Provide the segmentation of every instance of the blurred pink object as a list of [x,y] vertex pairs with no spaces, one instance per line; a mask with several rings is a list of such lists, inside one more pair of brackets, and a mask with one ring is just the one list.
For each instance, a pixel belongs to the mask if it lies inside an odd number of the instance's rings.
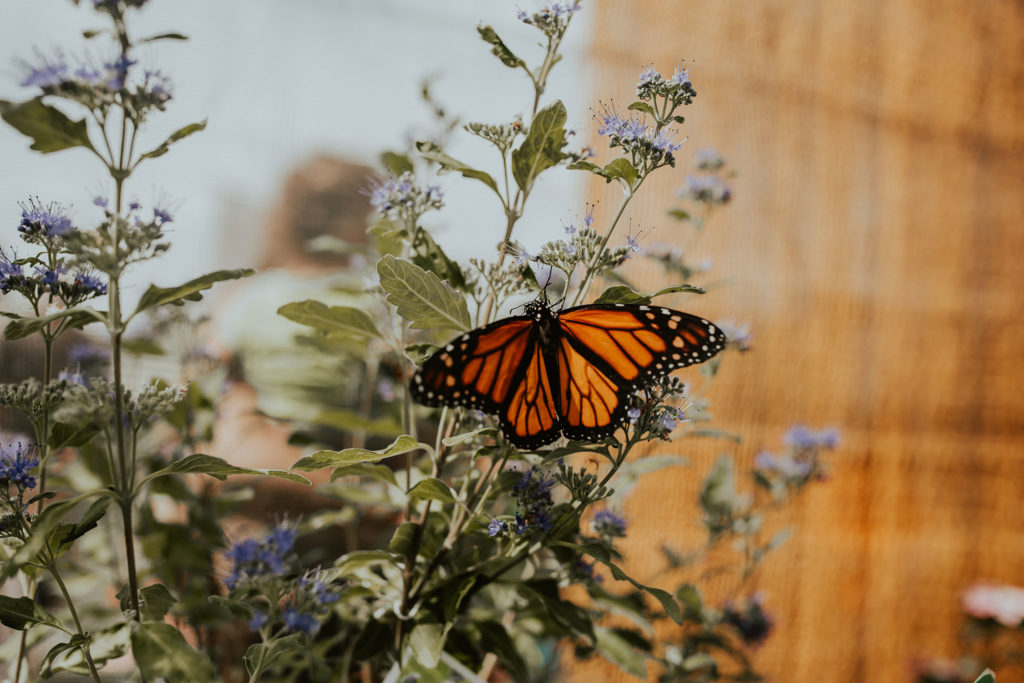
[[1017,627],[1024,618],[1024,588],[1005,585],[997,585],[977,584],[967,589],[963,594],[962,601],[964,611],[970,616],[980,619],[990,618],[1009,628]]

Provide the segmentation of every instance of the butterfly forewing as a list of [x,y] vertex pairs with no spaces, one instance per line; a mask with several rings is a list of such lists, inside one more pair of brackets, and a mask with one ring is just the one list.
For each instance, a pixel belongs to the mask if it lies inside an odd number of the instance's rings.
[[564,336],[559,340],[558,351],[559,389],[558,402],[563,431],[568,437],[578,439],[593,439],[611,434],[618,426],[621,416],[620,384],[614,380],[585,354],[580,352],[578,345],[569,336]]
[[515,378],[523,373],[528,347],[536,346],[532,339],[537,333],[529,317],[502,320],[480,329],[469,332],[455,339],[426,360],[412,381],[412,395],[420,403],[435,406],[442,405],[465,406],[496,414],[506,402]]

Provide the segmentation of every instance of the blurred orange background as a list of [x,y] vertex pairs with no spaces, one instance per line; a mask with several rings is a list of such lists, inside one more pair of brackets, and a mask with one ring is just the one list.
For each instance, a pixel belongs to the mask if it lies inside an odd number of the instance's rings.
[[[642,581],[664,565],[657,548],[664,542],[700,546],[695,491],[719,452],[732,452],[747,466],[758,449],[779,449],[784,430],[795,422],[840,428],[843,442],[831,459],[834,478],[812,488],[783,514],[797,533],[768,559],[753,580],[777,620],[776,631],[754,659],[771,681],[910,681],[913,659],[957,656],[961,591],[979,579],[1020,584],[1024,565],[1022,389],[1024,197],[1024,5],[1014,1],[900,0],[830,4],[812,0],[676,3],[599,2],[590,51],[597,70],[593,90],[626,104],[641,64],[654,62],[664,74],[684,56],[699,94],[683,128],[693,145],[715,145],[737,171],[733,205],[716,216],[700,247],[728,283],[707,296],[679,301],[701,313],[751,322],[754,352],[726,360],[710,394],[717,427],[744,433],[746,441],[734,449],[717,442],[696,448],[679,444],[663,449],[692,456],[694,467],[665,470],[639,485],[626,509],[632,525],[626,549],[628,568]],[[634,225],[664,224],[675,186],[656,174],[631,209]],[[618,202],[617,190],[595,180],[587,190],[607,214]],[[601,681],[636,680],[611,669],[600,669]],[[573,680],[593,680],[599,668],[587,666]],[[652,286],[660,271],[637,277]]]

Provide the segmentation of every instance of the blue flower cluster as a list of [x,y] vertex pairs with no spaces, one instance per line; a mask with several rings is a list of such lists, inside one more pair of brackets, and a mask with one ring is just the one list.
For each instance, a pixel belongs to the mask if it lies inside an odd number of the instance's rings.
[[65,235],[75,229],[65,207],[56,203],[42,204],[36,199],[30,199],[28,205],[22,204],[21,221],[17,229],[26,241],[41,243],[45,240]]
[[592,527],[597,534],[603,537],[610,538],[618,538],[626,536],[626,523],[623,517],[609,510],[601,510],[595,513],[592,523]]
[[794,425],[785,434],[784,441],[789,451],[780,455],[766,451],[759,452],[755,457],[754,466],[755,480],[763,486],[772,490],[780,497],[786,489],[792,487],[800,487],[813,479],[822,480],[827,478],[827,472],[820,457],[822,451],[837,448],[839,441],[839,431],[833,428],[822,429],[818,431],[812,430],[803,425]]
[[274,528],[272,532],[262,540],[248,539],[236,543],[225,553],[225,557],[233,563],[232,570],[224,582],[228,590],[234,590],[241,582],[254,581],[279,575],[285,572],[285,560],[293,548],[297,533],[294,528],[283,524]]
[[551,515],[551,509],[553,505],[551,490],[555,483],[554,479],[546,477],[534,467],[522,474],[520,478],[513,486],[513,494],[517,503],[517,511],[515,517],[514,529],[517,534],[521,535],[532,529],[536,529],[546,533],[553,527],[554,521]]
[[443,196],[441,189],[435,185],[421,187],[416,184],[412,173],[407,171],[398,177],[371,180],[371,184],[367,191],[371,205],[379,212],[386,215],[407,212],[417,218],[429,209],[441,209]]
[[691,103],[696,92],[693,88],[688,71],[684,62],[675,68],[673,75],[666,80],[651,64],[643,67],[637,84],[636,93],[641,100],[652,101],[659,96],[671,102],[674,108],[680,105]]
[[40,464],[37,455],[37,449],[33,446],[23,446],[20,442],[15,446],[10,443],[6,449],[0,444],[0,485],[7,487],[13,486],[21,493],[35,488],[37,483],[32,471]]
[[783,437],[786,444],[797,449],[835,449],[839,442],[839,432],[834,428],[828,428],[817,431],[812,430],[803,425],[798,424],[790,428]]

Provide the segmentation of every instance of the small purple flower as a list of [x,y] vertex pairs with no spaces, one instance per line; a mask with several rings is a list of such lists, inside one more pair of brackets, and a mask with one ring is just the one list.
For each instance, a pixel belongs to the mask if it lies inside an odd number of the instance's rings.
[[574,256],[577,251],[577,245],[574,243],[569,243],[565,245],[564,251],[566,255],[570,256]]
[[25,72],[25,74],[19,84],[24,87],[38,87],[44,89],[58,86],[68,79],[68,72],[69,68],[63,55],[59,53],[51,58],[39,55],[39,63],[35,65],[24,62],[19,63]]
[[20,442],[15,446],[9,443],[6,450],[0,444],[0,485],[8,486],[12,485],[21,491],[29,490],[36,488],[36,479],[30,472],[40,464],[34,446],[23,446]]
[[255,609],[249,623],[249,628],[253,631],[258,631],[267,623],[268,615],[264,612]]
[[554,521],[550,515],[550,511],[553,505],[551,490],[555,483],[554,479],[547,478],[534,467],[522,474],[513,486],[513,494],[517,502],[517,510],[514,529],[516,533],[521,535],[533,527],[548,532],[553,526]]
[[394,382],[387,378],[383,378],[378,381],[376,389],[379,397],[386,402],[391,402],[395,400],[397,395]]
[[107,293],[107,286],[98,276],[88,273],[78,273],[75,277],[75,284],[85,290],[85,293],[95,296],[101,295]]
[[700,176],[688,175],[686,179],[687,184],[685,188],[678,193],[682,196],[697,201],[712,204],[725,204],[731,200],[731,189],[722,178],[716,175],[704,175]]
[[685,66],[685,62],[681,62],[680,65],[675,68],[673,75],[669,80],[669,82],[681,85],[685,85],[691,82],[688,70]]
[[133,212],[139,210],[141,207],[141,203],[137,200],[131,200],[128,205],[129,212]]
[[69,348],[67,356],[69,362],[76,364],[83,364],[91,362],[105,361],[110,356],[106,351],[93,346],[89,344],[77,344]]
[[634,406],[627,410],[627,416],[631,425],[635,425],[639,419],[643,411],[638,407]]
[[162,225],[173,221],[173,216],[168,209],[159,207],[153,207],[154,222]]
[[513,262],[514,265],[523,265],[530,261],[534,260],[536,258],[523,248],[518,248],[515,258]]
[[698,169],[709,171],[714,171],[719,169],[725,164],[725,160],[715,148],[706,147],[697,150],[694,156],[694,162]]
[[576,231],[576,227],[572,222],[563,224],[563,229],[567,235],[573,235]]
[[593,527],[596,532],[602,536],[619,537],[625,536],[626,528],[626,521],[620,516],[609,510],[601,510],[595,513],[593,521]]
[[635,236],[631,235],[627,235],[626,246],[629,251],[627,257],[632,254],[641,252],[641,248],[639,243],[639,239],[640,235],[639,234]]
[[30,199],[28,205],[21,204],[22,218],[17,230],[27,237],[44,237],[51,238],[63,235],[75,229],[64,206],[56,203],[43,204],[37,199]]
[[654,138],[652,142],[654,149],[667,153],[671,153],[677,151],[682,148],[682,143],[675,143],[671,138],[667,129],[662,129]]
[[638,88],[648,83],[655,82],[662,78],[661,74],[651,65],[645,65],[641,71],[640,78],[638,84]]
[[838,430],[831,428],[815,431],[799,424],[789,428],[784,437],[784,442],[788,445],[798,449],[811,449],[820,448],[833,449],[837,447],[839,439]]
[[724,320],[722,321],[716,321],[716,325],[722,330],[728,340],[727,342],[730,347],[743,352],[749,351],[752,347],[752,335],[749,328],[749,323],[738,324],[731,320]]
[[108,201],[107,198],[100,196],[95,196],[93,200],[94,205],[101,208],[106,209],[108,205]]
[[230,591],[240,582],[249,579],[257,579],[283,574],[286,568],[285,563],[293,547],[297,533],[293,527],[282,524],[275,528],[261,541],[254,539],[246,539],[235,544],[225,553],[225,557],[234,564],[225,584]]
[[311,638],[315,635],[319,627],[317,620],[313,615],[300,612],[294,607],[289,607],[284,610],[283,619],[286,628],[291,631],[304,633]]
[[135,60],[131,60],[126,54],[122,53],[112,62],[104,63],[104,67],[108,70],[108,79],[106,83],[106,87],[113,91],[122,89],[125,85],[130,67],[137,63]]
[[58,375],[58,380],[67,381],[69,384],[87,387],[89,386],[87,379],[79,372],[73,372],[66,370],[62,370]]
[[508,526],[507,522],[495,518],[491,520],[488,526],[488,535],[492,537],[507,530]]
[[595,205],[588,205],[587,212],[584,217],[583,221],[585,228],[590,228],[594,221],[594,215]]

